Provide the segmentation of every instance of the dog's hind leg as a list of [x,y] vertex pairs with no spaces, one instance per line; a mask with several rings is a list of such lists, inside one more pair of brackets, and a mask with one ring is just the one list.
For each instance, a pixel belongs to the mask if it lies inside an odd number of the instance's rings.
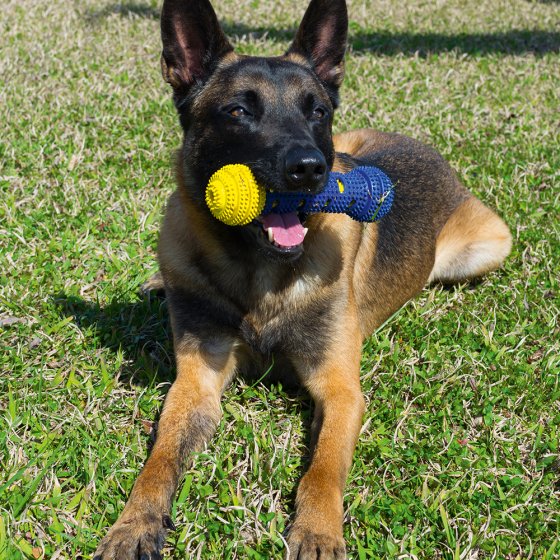
[[179,481],[185,461],[193,451],[200,450],[214,432],[221,416],[220,399],[223,390],[237,366],[232,344],[228,350],[226,343],[219,352],[185,351],[176,341],[177,377],[167,395],[159,423],[157,437],[153,450],[136,482],[121,516],[100,544],[94,556],[94,560],[116,559],[121,560],[131,560],[139,558],[159,558],[167,530],[173,528],[170,513],[171,503]]
[[429,282],[436,281],[447,283],[459,282],[480,276],[499,267],[511,250],[511,235],[507,226],[498,216],[473,196],[464,201],[451,215],[442,229],[437,239],[436,248],[435,263],[429,278]]

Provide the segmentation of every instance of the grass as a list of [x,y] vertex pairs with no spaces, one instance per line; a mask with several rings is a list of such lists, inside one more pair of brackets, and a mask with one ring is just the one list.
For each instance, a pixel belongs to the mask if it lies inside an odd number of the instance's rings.
[[[503,215],[513,231],[514,249],[504,268],[475,285],[428,288],[365,344],[362,372],[368,407],[345,498],[349,558],[450,559],[560,559],[560,329],[559,325],[560,201],[560,5],[556,2],[450,0],[446,2],[351,1],[351,36],[343,103],[336,122],[337,130],[367,126],[406,133],[433,144],[452,162],[472,191]],[[162,208],[174,185],[169,163],[181,137],[168,92],[159,75],[158,6],[150,2],[8,0],[0,17],[0,256],[0,558],[88,558],[108,526],[114,522],[147,455],[155,420],[175,371],[165,302],[139,297],[137,288],[156,269],[155,250]],[[188,471],[173,509],[177,531],[167,540],[169,558],[281,558],[283,534],[293,511],[293,493],[304,466],[310,405],[305,395],[281,387],[237,381],[227,392],[219,433]],[[222,0],[216,7],[240,52],[279,54],[286,48],[304,6],[294,0]]]

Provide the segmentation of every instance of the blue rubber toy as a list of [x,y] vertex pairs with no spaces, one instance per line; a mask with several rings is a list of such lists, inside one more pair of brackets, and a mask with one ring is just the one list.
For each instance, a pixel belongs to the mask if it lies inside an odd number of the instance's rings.
[[384,172],[375,167],[366,166],[358,167],[346,173],[330,172],[327,184],[320,193],[313,194],[302,192],[279,192],[269,191],[257,183],[249,167],[241,164],[230,164],[219,169],[211,178],[206,190],[206,202],[213,216],[227,225],[244,225],[249,223],[259,215],[273,214],[283,214],[296,212],[307,213],[327,212],[332,213],[343,213],[360,222],[372,222],[380,219],[389,212],[394,198],[394,189],[391,181]]
[[360,222],[372,222],[380,219],[388,213],[392,205],[394,194],[393,184],[384,172],[375,167],[367,167],[363,166],[354,169],[347,173],[329,172],[328,183],[322,191],[316,194],[267,192],[265,205],[261,214],[298,212],[307,213],[327,212],[332,213],[343,213]]

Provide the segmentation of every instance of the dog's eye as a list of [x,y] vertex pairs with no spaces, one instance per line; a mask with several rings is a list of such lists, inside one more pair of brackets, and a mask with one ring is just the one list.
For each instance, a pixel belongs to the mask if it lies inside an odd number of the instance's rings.
[[316,107],[313,111],[312,115],[312,119],[315,120],[321,120],[326,116],[326,112],[323,108],[319,107]]
[[236,118],[237,118],[249,115],[249,113],[244,107],[240,106],[236,106],[229,110],[228,113],[232,116]]

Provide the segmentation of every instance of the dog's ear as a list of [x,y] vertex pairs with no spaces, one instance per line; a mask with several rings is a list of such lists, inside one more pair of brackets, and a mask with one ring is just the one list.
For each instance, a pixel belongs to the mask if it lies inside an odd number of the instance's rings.
[[336,89],[341,85],[344,74],[344,57],[347,41],[348,18],[345,0],[312,0],[307,9],[292,45],[286,54],[295,53],[303,56],[311,62],[319,78],[326,84]]
[[175,89],[176,93],[184,93],[194,84],[203,80],[209,76],[218,60],[233,49],[221,28],[213,8],[208,0],[164,0],[161,17],[161,31],[163,47],[161,62],[163,78]]

